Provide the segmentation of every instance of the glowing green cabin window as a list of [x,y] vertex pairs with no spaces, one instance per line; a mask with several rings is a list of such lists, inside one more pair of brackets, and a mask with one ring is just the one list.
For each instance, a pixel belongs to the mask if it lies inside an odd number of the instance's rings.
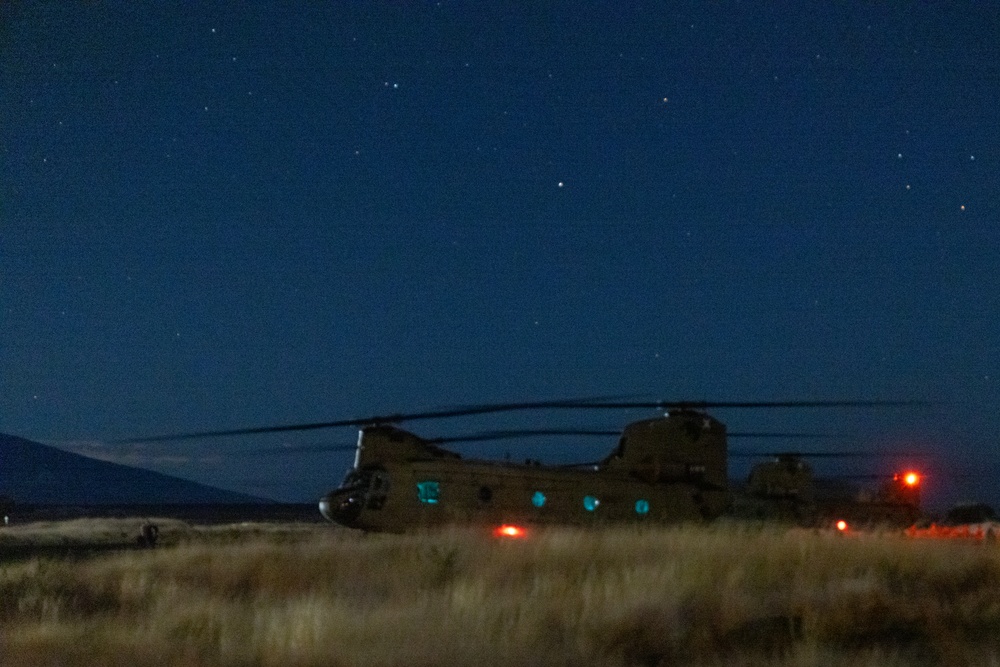
[[540,491],[536,491],[532,497],[532,503],[535,507],[540,508],[544,506],[547,499],[544,493]]
[[438,503],[440,490],[438,481],[423,481],[417,483],[418,499],[423,503],[434,504]]
[[594,496],[588,495],[584,497],[583,502],[584,507],[587,511],[592,512],[596,510],[600,503],[599,499]]
[[642,499],[638,499],[635,504],[635,509],[636,513],[640,515],[647,515],[650,509],[650,504],[648,500]]

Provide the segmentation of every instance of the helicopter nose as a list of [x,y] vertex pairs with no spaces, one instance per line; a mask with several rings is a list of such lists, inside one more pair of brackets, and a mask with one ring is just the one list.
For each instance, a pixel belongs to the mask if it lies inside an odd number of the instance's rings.
[[349,527],[353,527],[361,512],[363,505],[363,495],[356,489],[345,489],[333,491],[325,495],[319,502],[319,512],[329,521]]
[[318,507],[321,514],[325,519],[332,522],[334,521],[332,511],[332,502],[331,495],[329,494],[319,499]]

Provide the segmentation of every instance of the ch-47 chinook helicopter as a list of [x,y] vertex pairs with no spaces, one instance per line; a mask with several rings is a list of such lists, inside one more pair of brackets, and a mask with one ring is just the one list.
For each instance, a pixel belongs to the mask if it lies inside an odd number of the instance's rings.
[[[360,427],[353,466],[340,486],[319,500],[321,515],[338,524],[367,531],[402,532],[415,528],[468,523],[514,529],[522,525],[670,522],[713,520],[723,515],[732,503],[728,479],[727,432],[725,425],[704,411],[711,408],[862,408],[907,405],[911,402],[883,401],[688,402],[680,401],[631,402],[585,399],[487,405],[319,423],[194,433],[129,440],[135,442],[296,431],[349,426]],[[464,458],[458,453],[439,446],[445,442],[533,435],[608,435],[606,431],[563,429],[497,432],[468,438],[425,439],[396,425],[402,422],[524,410],[587,409],[640,409],[660,410],[660,416],[629,423],[621,431],[617,446],[601,461],[578,465],[545,465],[532,459],[522,463]]]
[[[768,456],[769,460],[755,464],[751,469],[743,493],[734,494],[731,514],[740,518],[779,520],[805,525],[895,526],[904,527],[912,525],[920,516],[920,496],[921,474],[911,469],[891,475],[849,475],[817,479],[807,458],[870,457],[871,452],[780,452],[768,454],[753,453],[753,456]],[[873,479],[881,482],[875,490],[856,489],[850,482],[858,479]],[[737,456],[748,454],[740,451]]]

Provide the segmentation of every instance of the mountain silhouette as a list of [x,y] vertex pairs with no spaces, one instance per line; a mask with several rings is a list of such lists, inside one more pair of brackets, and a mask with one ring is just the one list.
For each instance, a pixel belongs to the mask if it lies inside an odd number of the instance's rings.
[[0,434],[0,496],[6,496],[21,504],[86,505],[110,504],[117,505],[146,504],[220,504],[273,502],[264,499],[220,489],[148,470],[100,460],[73,453],[15,436]]

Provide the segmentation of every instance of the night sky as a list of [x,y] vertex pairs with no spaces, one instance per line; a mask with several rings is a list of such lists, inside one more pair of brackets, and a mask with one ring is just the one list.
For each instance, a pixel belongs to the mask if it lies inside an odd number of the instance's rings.
[[[838,436],[821,442],[731,441],[732,450],[857,449],[896,456],[817,466],[819,471],[885,472],[925,451],[926,493],[931,499],[1000,501],[1000,63],[1000,7],[994,3],[755,3],[697,2],[182,3],[82,2],[3,3],[0,21],[0,431],[229,488],[286,500],[311,500],[340,482],[352,453],[265,454],[261,448],[353,444],[353,430],[117,447],[106,441],[132,436],[329,420],[466,404],[591,396],[726,400],[920,399],[931,406],[874,410],[713,410],[733,430],[810,430]],[[653,413],[637,412],[539,413],[409,424],[417,434],[437,436],[492,428],[574,426],[615,428]],[[589,461],[605,455],[615,438],[463,446],[466,455]]]

